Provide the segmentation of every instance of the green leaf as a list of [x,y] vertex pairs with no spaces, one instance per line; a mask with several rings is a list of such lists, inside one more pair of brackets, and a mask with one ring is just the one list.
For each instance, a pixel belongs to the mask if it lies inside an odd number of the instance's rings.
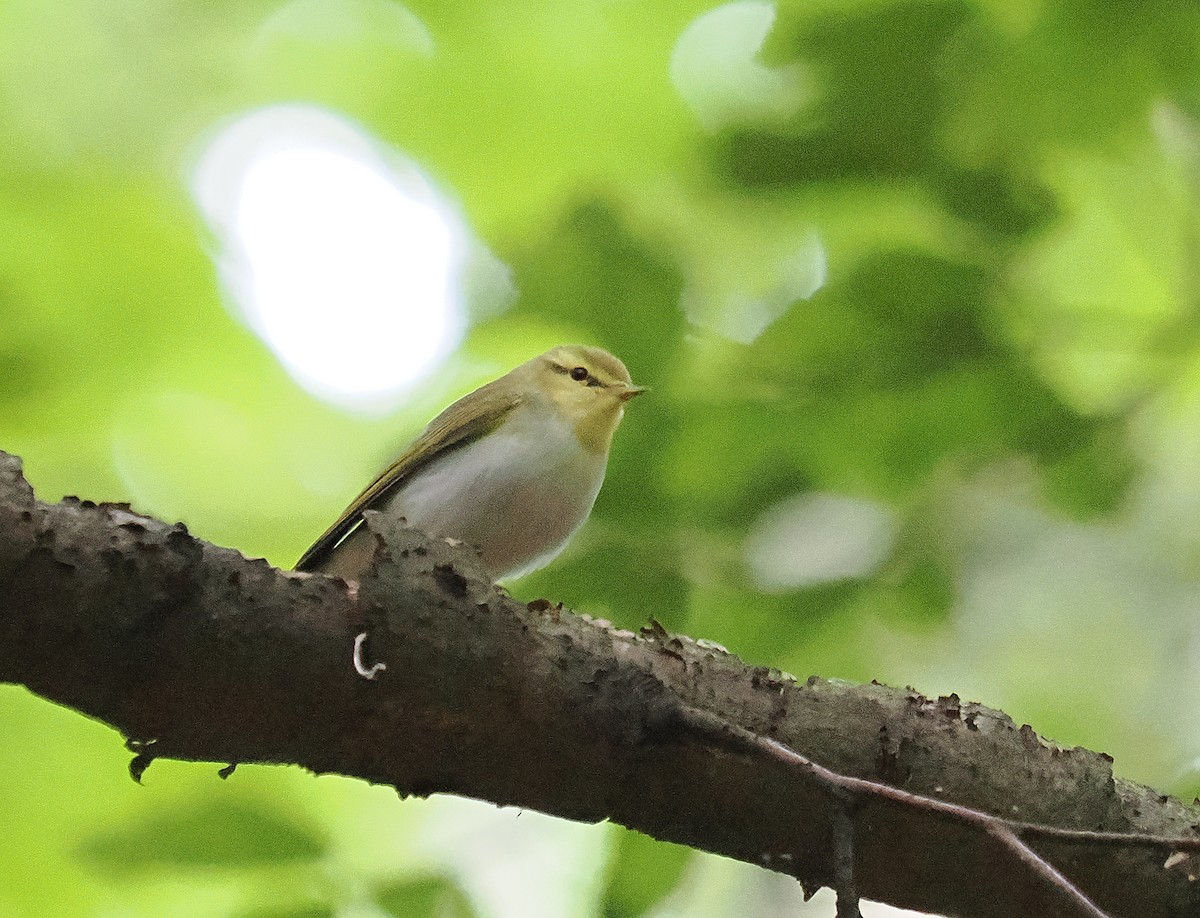
[[316,862],[326,854],[326,844],[316,832],[296,821],[258,805],[234,803],[217,798],[198,805],[156,814],[96,835],[84,843],[79,853],[81,858],[94,869],[114,874],[159,869],[232,869]]
[[608,878],[600,908],[601,918],[637,918],[647,913],[678,886],[694,852],[689,848],[659,841],[635,831],[616,827],[619,836],[609,867]]
[[825,92],[815,103],[804,107],[786,129],[731,132],[720,152],[720,167],[729,179],[753,189],[820,181],[891,178],[919,174],[938,160],[938,129],[947,103],[948,89],[938,66],[942,54],[972,12],[966,2],[943,2],[894,3],[853,12],[842,10],[808,15],[803,7],[794,7],[793,21],[777,24],[773,44],[777,60],[797,61],[814,71]]
[[386,887],[377,892],[374,897],[375,902],[385,913],[393,918],[475,918],[476,912],[470,900],[462,890],[449,878],[438,876],[431,876],[400,882]]
[[299,906],[291,908],[271,908],[246,912],[240,915],[239,918],[336,918],[338,910],[332,906],[324,905],[312,905],[310,906]]

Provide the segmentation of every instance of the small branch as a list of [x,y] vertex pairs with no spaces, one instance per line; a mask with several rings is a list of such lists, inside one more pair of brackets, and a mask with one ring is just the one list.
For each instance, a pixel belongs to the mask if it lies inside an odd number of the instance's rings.
[[1200,852],[1200,836],[1166,836],[1138,833],[1107,832],[1064,828],[1042,824],[1008,820],[1002,820],[1015,834],[1023,838],[1033,837],[1077,842],[1092,845],[1111,845],[1125,847],[1142,847],[1163,849],[1167,851]]
[[853,800],[847,798],[847,795],[839,793],[834,807],[833,816],[835,887],[837,902],[836,918],[861,918],[855,874],[854,834],[855,830],[852,815]]
[[854,883],[853,823],[851,815],[854,798],[873,797],[979,828],[998,841],[1042,883],[1059,895],[1083,918],[1112,918],[1099,908],[1054,866],[1026,845],[1006,820],[972,808],[911,793],[887,784],[838,773],[816,763],[777,740],[751,733],[706,711],[689,711],[686,716],[688,724],[702,734],[726,742],[733,740],[745,748],[765,750],[777,760],[798,769],[828,789],[835,800],[834,826],[836,890],[838,894],[838,918],[853,918],[858,912],[858,897]]
[[1012,852],[1015,857],[1027,866],[1031,875],[1053,891],[1059,894],[1084,918],[1112,918],[1093,902],[1073,883],[1052,864],[1020,840],[1014,832],[1003,821],[981,813],[972,821],[982,825],[986,831]]

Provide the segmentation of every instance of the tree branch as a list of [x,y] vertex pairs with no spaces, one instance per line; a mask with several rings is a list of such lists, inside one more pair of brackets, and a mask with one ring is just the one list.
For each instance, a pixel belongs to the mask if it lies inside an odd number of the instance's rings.
[[927,911],[974,916],[1103,914],[1147,918],[1200,914],[1200,892],[1191,880],[1200,810],[1113,777],[1108,757],[1046,742],[996,710],[879,686],[792,680],[777,671],[750,667],[716,647],[651,628],[634,635],[540,601],[522,606],[488,583],[469,552],[375,518],[369,523],[380,539],[376,568],[353,593],[337,580],[284,573],[117,505],[36,502],[16,459],[0,453],[0,677],[112,724],[133,741],[139,768],[158,757],[227,763],[289,763],[393,785],[403,794],[453,793],[587,821],[611,819],[654,836],[766,866],[799,878],[807,890],[840,885],[848,914],[857,895]]

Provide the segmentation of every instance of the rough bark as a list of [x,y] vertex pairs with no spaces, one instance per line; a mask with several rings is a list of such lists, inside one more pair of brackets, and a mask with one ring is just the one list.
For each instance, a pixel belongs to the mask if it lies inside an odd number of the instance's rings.
[[[844,805],[810,774],[738,739],[747,734],[769,737],[830,769],[1009,818],[1077,829],[1179,836],[1196,835],[1200,810],[1113,776],[1107,756],[1053,745],[994,709],[882,686],[792,679],[774,670],[750,667],[720,649],[651,627],[636,635],[543,603],[519,604],[486,581],[467,551],[374,518],[378,566],[354,594],[340,580],[287,574],[117,505],[36,502],[16,459],[0,452],[0,681],[12,682],[115,726],[150,756],[226,763],[290,763],[395,786],[402,794],[452,793],[586,821],[610,819],[650,835],[741,859],[795,876],[811,891],[836,880],[833,835]],[[1070,915],[1078,913],[991,834],[933,811],[867,795],[850,812],[858,893],[900,906],[962,916]],[[1041,838],[1032,845],[1111,916],[1200,916],[1200,891],[1159,847]],[[363,679],[351,664],[355,636],[366,631],[366,660],[387,663],[375,680]]]

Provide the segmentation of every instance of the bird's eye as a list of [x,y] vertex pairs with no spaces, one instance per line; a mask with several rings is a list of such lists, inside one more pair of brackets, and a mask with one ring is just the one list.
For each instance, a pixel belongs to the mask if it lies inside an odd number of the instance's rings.
[[569,374],[571,378],[576,381],[583,381],[587,379],[589,375],[588,371],[585,367],[577,366],[570,370]]

